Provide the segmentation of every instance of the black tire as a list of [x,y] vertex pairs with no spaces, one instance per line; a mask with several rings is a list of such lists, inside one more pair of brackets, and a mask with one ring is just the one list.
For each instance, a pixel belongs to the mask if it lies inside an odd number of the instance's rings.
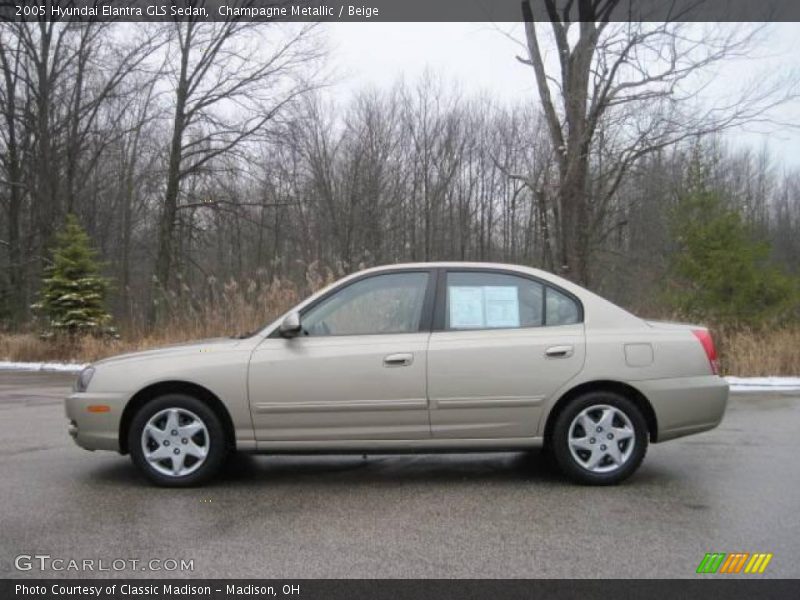
[[[227,454],[228,446],[223,426],[218,416],[207,404],[189,395],[173,393],[158,397],[147,403],[134,415],[128,434],[128,446],[133,463],[149,480],[158,485],[168,487],[185,487],[199,485],[206,482],[217,473]],[[195,467],[195,462],[186,468],[196,467],[189,473],[182,475],[173,475],[160,472],[158,466],[167,470],[168,458],[154,466],[145,456],[142,437],[144,429],[150,419],[168,409],[177,409],[181,411],[187,411],[199,419],[205,427],[208,435],[207,440],[205,432],[198,432],[195,438],[190,437],[188,441],[206,447],[206,455],[199,465]],[[186,438],[181,437],[176,441],[173,437],[167,440],[167,447],[172,443],[174,448],[180,452],[181,443],[186,444]],[[181,412],[182,418],[187,418],[187,412]],[[157,449],[160,444],[151,441]],[[182,459],[188,462],[190,457],[186,456]]]
[[[628,478],[638,469],[646,454],[648,443],[648,429],[647,424],[640,410],[631,400],[617,393],[605,391],[598,391],[584,394],[573,399],[557,414],[550,443],[550,450],[557,465],[564,474],[575,482],[587,485],[611,485],[616,484]],[[589,469],[572,455],[569,442],[570,427],[581,412],[594,406],[611,406],[627,417],[633,429],[633,445],[629,454],[621,466],[607,472],[597,472]],[[598,445],[603,442],[608,445],[610,441],[598,437],[609,435],[604,431],[589,435]],[[600,467],[612,469],[613,465],[610,458],[604,457]],[[588,461],[590,454],[581,450],[575,450],[578,455]],[[627,449],[627,441],[617,442],[617,448]],[[583,427],[576,429],[579,434]]]

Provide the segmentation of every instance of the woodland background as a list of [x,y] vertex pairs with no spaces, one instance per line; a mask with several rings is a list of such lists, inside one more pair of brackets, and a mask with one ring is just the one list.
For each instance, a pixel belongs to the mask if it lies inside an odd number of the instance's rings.
[[[687,23],[605,23],[603,9],[614,1],[582,3],[579,16],[554,11],[551,23],[526,24],[517,59],[530,66],[539,94],[514,104],[501,103],[489,94],[465,95],[446,75],[433,73],[383,89],[365,89],[348,98],[330,99],[323,25],[182,22],[161,24],[40,22],[0,24],[0,360],[86,359],[191,338],[236,334],[263,325],[302,296],[344,274],[371,265],[409,261],[456,260],[509,262],[537,266],[566,276],[645,317],[702,320],[715,328],[727,373],[745,374],[800,374],[799,278],[800,274],[800,172],[764,148],[733,146],[728,131],[745,123],[792,128],[769,117],[773,108],[796,101],[797,79],[793,73],[769,73],[720,105],[703,104],[699,91],[715,66],[764,42],[762,25],[727,25],[711,29]],[[35,310],[56,238],[71,213],[96,247],[98,267],[112,284],[106,302],[119,336],[47,337],[48,317]],[[556,49],[556,62],[543,59],[544,47]]]

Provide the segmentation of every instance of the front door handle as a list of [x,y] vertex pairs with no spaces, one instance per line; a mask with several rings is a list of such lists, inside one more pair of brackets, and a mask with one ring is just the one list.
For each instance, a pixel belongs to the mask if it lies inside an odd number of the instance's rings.
[[545,356],[549,358],[566,358],[572,356],[574,352],[574,347],[570,345],[564,345],[562,346],[554,346],[547,348],[545,352]]
[[413,363],[413,354],[409,353],[399,353],[385,356],[383,360],[384,366],[389,367],[393,367],[408,366]]

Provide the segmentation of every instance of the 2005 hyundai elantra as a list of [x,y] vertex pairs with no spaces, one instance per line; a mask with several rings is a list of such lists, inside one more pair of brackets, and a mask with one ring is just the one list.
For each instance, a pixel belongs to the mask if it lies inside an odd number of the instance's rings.
[[242,339],[220,339],[119,356],[97,362],[82,371],[66,404],[70,433],[80,447],[129,453],[137,466],[155,483],[176,486],[198,484],[216,474],[228,452],[289,453],[324,452],[472,451],[509,450],[544,446],[565,474],[583,484],[612,484],[629,477],[641,464],[649,444],[708,430],[721,423],[729,388],[718,374],[715,349],[708,330],[698,326],[646,321],[560,277],[528,267],[480,263],[421,263],[374,268],[351,275],[310,297],[258,333]]

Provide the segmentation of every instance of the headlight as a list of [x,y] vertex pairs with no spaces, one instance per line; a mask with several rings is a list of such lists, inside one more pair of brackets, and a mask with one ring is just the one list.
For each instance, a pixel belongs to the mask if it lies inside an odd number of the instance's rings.
[[75,391],[80,392],[85,392],[94,374],[95,370],[93,367],[90,366],[83,369],[80,373],[75,383]]

